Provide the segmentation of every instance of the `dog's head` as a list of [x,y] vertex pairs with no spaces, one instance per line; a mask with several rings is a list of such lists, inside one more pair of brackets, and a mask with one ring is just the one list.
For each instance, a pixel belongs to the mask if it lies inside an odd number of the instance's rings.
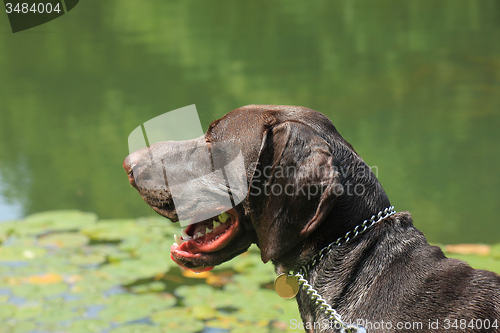
[[[171,249],[172,259],[180,265],[198,271],[203,271],[228,260],[247,250],[252,243],[256,243],[260,248],[263,261],[275,260],[301,245],[327,218],[335,220],[333,225],[317,234],[318,240],[327,237],[326,233],[339,232],[351,226],[338,221],[368,217],[389,203],[378,182],[366,165],[347,142],[342,138],[328,118],[319,112],[302,107],[263,105],[251,105],[234,110],[210,125],[205,135],[197,139],[178,142],[161,142],[133,153],[126,158],[123,164],[129,176],[130,183],[138,190],[142,198],[158,213],[174,222],[179,220],[177,211],[189,212],[190,217],[198,222],[190,224],[185,230],[182,238]],[[227,195],[227,183],[195,182],[189,186],[199,187],[196,196],[174,203],[171,188],[174,184],[182,184],[199,174],[199,168],[217,149],[219,143],[228,143],[238,148],[243,158],[247,189],[245,197],[233,207],[216,205],[209,198]],[[164,179],[169,170],[176,170],[177,179]],[[356,184],[364,184],[363,193],[354,193]],[[152,186],[159,182],[166,184],[162,187]],[[200,221],[200,216],[212,216]],[[162,161],[160,166],[151,161]]]

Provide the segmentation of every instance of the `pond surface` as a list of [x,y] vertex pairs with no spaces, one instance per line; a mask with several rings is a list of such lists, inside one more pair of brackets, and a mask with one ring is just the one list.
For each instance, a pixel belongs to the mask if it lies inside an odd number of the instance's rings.
[[127,137],[134,128],[155,116],[187,105],[196,104],[205,130],[211,121],[236,108],[248,104],[277,104],[300,105],[324,112],[369,165],[376,168],[380,180],[397,210],[411,210],[417,225],[432,242],[448,243],[471,242],[496,243],[499,237],[498,211],[500,200],[500,178],[498,173],[500,158],[500,4],[496,1],[380,1],[251,1],[147,1],[111,0],[82,2],[67,15],[42,26],[12,35],[6,17],[0,17],[0,220],[7,220],[46,210],[73,209],[95,212],[101,218],[129,218],[153,214],[129,185],[121,164],[128,152]]

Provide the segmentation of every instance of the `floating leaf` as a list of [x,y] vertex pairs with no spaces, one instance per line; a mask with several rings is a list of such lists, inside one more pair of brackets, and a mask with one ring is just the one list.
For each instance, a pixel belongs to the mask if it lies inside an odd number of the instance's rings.
[[55,211],[39,213],[31,215],[25,218],[25,220],[17,225],[14,233],[21,235],[36,235],[51,231],[75,230],[94,224],[97,220],[97,215],[93,213],[86,213],[78,211],[73,211],[69,210],[67,211]]
[[28,319],[36,318],[40,316],[42,312],[42,303],[40,302],[35,302],[33,303],[29,303],[18,306],[15,313],[14,318],[18,321],[24,321]]
[[15,305],[11,304],[5,304],[0,307],[0,318],[1,320],[5,320],[13,317],[17,309],[17,308]]
[[128,237],[134,237],[140,234],[147,233],[147,229],[138,225],[134,220],[126,219],[121,220],[102,220],[94,225],[82,229],[81,232],[91,238],[91,239],[103,241],[118,241]]
[[252,278],[245,275],[236,275],[232,278],[235,283],[226,285],[222,288],[226,291],[233,293],[238,293],[250,296],[251,298],[260,288],[260,282],[252,279]]
[[151,316],[151,320],[155,323],[160,324],[165,320],[169,320],[165,318],[176,317],[183,317],[189,320],[194,319],[194,318],[191,313],[191,308],[181,307],[174,307],[168,309],[154,312]]
[[172,306],[175,304],[176,300],[174,296],[169,294],[161,295],[156,295],[148,294],[144,295],[122,294],[110,296],[106,301],[107,307],[99,313],[99,317],[104,320],[109,320],[115,323],[119,324],[148,317],[152,313],[157,310],[164,309]]
[[131,236],[126,239],[118,245],[118,249],[122,251],[133,252],[139,250],[145,243],[145,241],[143,237],[135,236]]
[[148,217],[139,218],[136,220],[139,225],[148,228],[151,232],[151,234],[158,235],[163,236],[161,237],[168,236],[172,236],[175,234],[180,234],[180,229],[179,225],[171,222],[165,218],[154,216]]
[[268,331],[268,329],[263,327],[250,327],[246,326],[248,327],[243,327],[237,328],[231,331],[231,333],[267,333]]
[[38,239],[32,236],[14,236],[9,239],[9,242],[11,246],[24,247],[37,247],[38,245]]
[[72,287],[71,292],[77,294],[82,294],[86,295],[91,294],[100,294],[110,289],[111,288],[120,284],[120,280],[116,277],[104,272],[98,271],[87,271],[83,276],[82,280],[76,282]]
[[280,304],[283,300],[277,296],[274,292],[267,290],[259,290],[251,299],[248,299],[244,306],[240,306],[239,311],[235,314],[238,319],[246,321],[250,321],[255,322],[259,321],[263,322],[268,323],[279,315]]
[[223,329],[228,330],[243,326],[248,323],[243,323],[233,316],[232,316],[225,314],[218,313],[216,319],[210,320],[205,322],[205,326],[210,328],[219,329]]
[[15,229],[22,223],[19,219],[14,221],[3,221],[0,225],[0,244],[1,244],[5,241],[6,241],[9,236],[14,233]]
[[89,254],[85,255],[73,254],[69,259],[69,263],[73,265],[81,266],[92,265],[97,265],[103,263],[106,259],[105,255],[101,254]]
[[161,257],[161,260],[168,260],[168,262],[171,262],[170,255],[170,248],[173,242],[169,241],[159,240],[155,241],[147,240],[147,237],[144,242],[135,252],[137,256],[150,257],[153,253],[157,257]]
[[213,273],[206,278],[206,283],[212,286],[219,287],[229,283],[232,281],[232,277],[234,274],[234,272],[228,271],[226,272],[222,272],[217,274],[213,274]]
[[88,238],[82,234],[74,233],[54,233],[47,235],[40,238],[39,243],[42,246],[52,246],[60,248],[79,248],[88,243]]
[[192,314],[196,319],[203,320],[210,319],[215,317],[217,312],[216,309],[205,304],[201,304],[203,305],[197,305],[192,307]]
[[4,328],[7,328],[6,332],[13,333],[30,333],[36,330],[37,326],[34,322],[20,322],[10,325],[6,325],[8,326]]
[[34,300],[38,300],[43,297],[57,295],[67,291],[67,285],[61,283],[58,284],[39,285],[25,284],[12,286],[11,290],[14,295],[24,298]]
[[210,305],[215,306],[215,290],[211,287],[207,285],[196,285],[194,286],[181,286],[176,289],[175,294],[180,297],[183,297],[183,304],[190,306],[207,304]]
[[46,325],[53,324],[58,324],[64,321],[72,319],[77,317],[77,313],[76,313],[68,306],[63,302],[52,302],[52,303],[45,301],[44,308],[41,315],[37,320],[39,322]]
[[130,284],[137,280],[141,279],[154,277],[157,274],[167,272],[170,265],[168,261],[153,255],[151,257],[138,260],[125,260],[115,263],[105,265],[101,270],[102,272],[107,273],[119,279],[122,284]]
[[52,273],[44,273],[46,274],[38,275],[33,275],[26,278],[24,282],[27,283],[35,285],[57,284],[62,282],[64,278],[61,275]]
[[138,285],[131,288],[131,291],[135,293],[142,293],[155,292],[164,291],[166,287],[164,283],[162,282],[156,281],[150,283]]
[[29,247],[7,246],[0,246],[0,261],[28,261],[39,258],[46,255],[47,251],[45,249],[34,247]]
[[[189,271],[181,272],[170,259],[171,234],[179,232],[178,227],[161,218],[146,218],[135,220],[111,220],[91,223],[75,222],[76,217],[86,213],[57,212],[31,216],[29,220],[35,231],[25,231],[27,222],[9,222],[9,228],[0,226],[0,240],[8,238],[0,250],[0,286],[9,293],[0,297],[0,320],[8,332],[97,332],[159,332],[164,333],[201,332],[206,328],[223,329],[232,332],[292,332],[289,320],[301,321],[295,300],[282,300],[271,290],[261,288],[271,283],[276,278],[272,264],[262,264],[258,247],[253,246],[245,253],[207,272],[195,275]],[[457,257],[469,261],[473,267],[500,271],[500,244],[492,246],[489,258],[470,255]],[[61,220],[66,213],[66,220],[74,219],[70,224]],[[180,299],[164,291],[173,291]],[[8,303],[11,298],[20,304]],[[68,231],[85,229],[82,233]],[[130,288],[119,286],[131,284]],[[211,286],[222,286],[222,290]],[[150,319],[154,325],[148,325]]]
[[203,322],[196,319],[192,314],[191,309],[179,308],[174,308],[154,313],[151,317],[152,321],[160,326],[165,332],[186,333],[194,333],[199,332],[203,330],[204,326]]
[[100,320],[95,320],[88,319],[84,320],[76,320],[72,322],[70,327],[68,328],[67,332],[75,332],[96,333],[102,332],[111,325],[108,322]]
[[111,330],[108,332],[113,333],[161,333],[163,332],[160,328],[152,326],[153,325],[139,324],[129,324]]

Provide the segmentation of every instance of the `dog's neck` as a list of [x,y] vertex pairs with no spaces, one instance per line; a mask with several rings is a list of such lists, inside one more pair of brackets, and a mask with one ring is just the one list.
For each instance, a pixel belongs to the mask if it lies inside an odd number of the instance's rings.
[[[364,297],[359,291],[381,288],[379,284],[373,284],[373,281],[379,281],[380,275],[384,276],[385,272],[393,263],[401,253],[407,251],[407,247],[416,248],[427,245],[424,235],[413,227],[410,214],[406,212],[392,214],[378,221],[365,232],[338,246],[334,246],[315,264],[308,270],[306,279],[319,295],[349,323],[356,318],[362,318],[362,313],[367,310],[363,301]],[[324,313],[304,290],[298,290],[297,301],[303,322],[320,322],[327,318]],[[362,269],[370,262],[381,256],[381,252],[388,253],[390,248],[396,255],[383,262],[377,262],[377,270],[366,270]],[[276,270],[286,272],[286,262],[276,261]],[[372,261],[371,266],[376,265]]]
[[[300,255],[285,256],[280,258],[282,260],[274,260],[273,262],[276,267],[277,274],[292,272],[300,272],[307,275],[308,271],[314,268],[314,267],[332,248],[340,246],[353,241],[358,237],[366,232],[376,224],[396,213],[393,206],[389,206],[373,215],[369,218],[358,224],[346,232],[342,233],[332,241],[331,237],[325,237],[324,239],[330,239],[324,247],[321,247],[315,245],[324,243],[323,238],[313,235],[310,236],[307,242],[300,246]],[[298,263],[302,263],[306,261],[298,270],[296,267]],[[319,230],[318,235],[322,236],[326,233]],[[293,258],[291,261],[287,260],[287,258]],[[293,264],[286,264],[290,262]]]
[[365,190],[364,195],[357,195],[347,191],[341,196],[337,198],[334,206],[331,211],[322,223],[304,242],[300,243],[284,255],[272,261],[278,274],[296,271],[314,258],[322,249],[354,229],[359,225],[390,206],[390,202],[385,192],[377,179],[373,176],[373,182],[369,184],[365,184]]
[[[405,253],[412,252],[421,247],[428,246],[425,238],[421,232],[414,228],[410,214],[406,212],[400,212],[386,218],[374,225],[370,230],[349,242],[334,248],[316,265],[310,270],[306,279],[327,302],[342,315],[343,319],[347,321],[362,317],[361,313],[366,313],[368,305],[364,301],[366,293],[373,292],[382,288],[391,288],[391,280],[384,278],[394,264]],[[323,318],[322,312],[304,291],[298,291],[297,300],[304,321],[317,321]],[[385,260],[381,263],[378,259],[388,253],[393,253],[390,257],[385,256]],[[366,267],[376,267],[376,269],[363,269]],[[381,313],[381,319],[385,314]]]

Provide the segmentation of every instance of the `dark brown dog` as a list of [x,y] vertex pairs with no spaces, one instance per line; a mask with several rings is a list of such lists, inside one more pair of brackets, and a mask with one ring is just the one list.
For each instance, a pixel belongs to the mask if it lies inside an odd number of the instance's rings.
[[[188,160],[179,147],[207,147],[219,142],[228,142],[240,147],[244,160],[249,191],[245,199],[233,208],[227,206],[229,218],[210,233],[204,231],[222,221],[215,217],[186,227],[188,241],[172,246],[172,257],[179,265],[199,271],[209,269],[242,253],[253,243],[259,245],[263,262],[272,261],[278,273],[296,271],[311,260],[320,250],[377,213],[390,206],[388,197],[372,172],[351,146],[342,138],[328,118],[313,110],[301,107],[264,105],[251,105],[234,110],[211,124],[206,134],[199,139],[181,143],[175,142],[158,143],[129,155],[123,163],[131,183],[154,210],[175,223],[178,218],[169,188],[153,189],[147,183],[158,177],[159,170],[151,165],[151,155],[165,161],[167,168],[182,170],[181,175],[187,179],[196,167],[198,156],[191,153]],[[441,250],[428,244],[423,234],[414,227],[409,213],[403,212],[387,217],[357,237],[340,246],[334,247],[309,273],[307,280],[330,305],[340,313],[345,322],[362,324],[368,331],[387,332],[500,332],[500,276],[491,272],[471,269],[465,262],[445,257]],[[308,332],[333,332],[325,324],[325,315],[302,290],[297,299],[304,326]],[[193,217],[219,207],[206,207],[201,204],[192,213]],[[216,193],[221,189],[207,185],[203,191]]]

